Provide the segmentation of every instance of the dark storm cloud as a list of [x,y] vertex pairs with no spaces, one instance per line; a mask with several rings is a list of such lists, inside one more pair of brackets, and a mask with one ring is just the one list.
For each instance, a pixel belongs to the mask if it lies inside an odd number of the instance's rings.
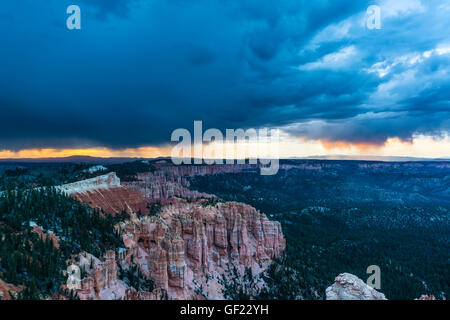
[[72,147],[103,146],[118,148],[169,143],[171,132],[178,127],[192,129],[194,120],[203,120],[204,127],[229,128],[271,126],[284,126],[291,134],[319,139],[383,143],[386,138],[395,136],[406,140],[417,133],[438,135],[449,130],[450,54],[446,51],[450,44],[447,36],[449,7],[444,1],[422,2],[418,0],[380,1],[383,17],[381,30],[369,30],[364,27],[365,10],[372,1],[221,1],[160,0],[78,1],[82,13],[82,30],[68,31],[65,26],[67,6],[77,1],[25,1],[3,4],[0,10],[1,71],[0,84],[0,149],[20,149],[34,147]]

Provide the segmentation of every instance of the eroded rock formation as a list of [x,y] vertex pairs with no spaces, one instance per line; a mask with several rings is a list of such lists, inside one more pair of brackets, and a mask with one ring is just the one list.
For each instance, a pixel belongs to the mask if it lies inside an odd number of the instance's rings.
[[124,296],[119,299],[122,300],[160,300],[164,297],[164,293],[165,294],[163,290],[159,288],[156,289],[151,292],[139,291],[137,291],[133,288],[127,288]]
[[123,185],[130,189],[139,191],[145,199],[149,200],[158,199],[168,199],[174,196],[193,199],[200,198],[212,198],[216,196],[189,189],[189,181],[183,176],[178,176],[174,174],[167,174],[158,171],[154,173],[150,172],[143,173],[139,173],[137,177],[137,181],[125,182]]
[[106,213],[115,214],[124,211],[128,213],[137,212],[139,211],[143,213],[148,212],[147,205],[147,200],[136,190],[127,188],[122,186],[119,179],[114,172],[108,174],[64,185],[57,187],[58,189],[82,202],[86,203],[91,207],[103,209]]
[[343,273],[338,275],[335,279],[335,283],[331,286],[326,289],[326,299],[329,300],[386,300],[385,295],[377,291],[373,288],[369,286],[356,276],[348,273]]
[[60,241],[59,237],[54,234],[55,233],[49,232],[50,231],[44,232],[43,230],[40,226],[34,225],[31,226],[32,233],[33,232],[39,235],[44,241],[48,238],[52,241],[53,245],[55,248],[59,248],[59,241]]
[[221,281],[228,271],[236,269],[239,273],[243,273],[247,267],[256,275],[260,273],[274,257],[278,257],[285,248],[285,242],[279,222],[269,221],[265,215],[260,213],[250,206],[238,203],[220,203],[215,206],[202,207],[200,202],[187,202],[177,199],[171,204],[166,206],[158,217],[146,217],[137,221],[127,221],[120,226],[128,253],[133,255],[134,261],[143,271],[147,277],[155,281],[157,286],[167,291],[169,299],[189,299],[200,296],[211,299],[219,299],[223,298]]
[[86,252],[81,253],[78,257],[79,262],[72,262],[76,265],[84,270],[86,274],[80,282],[78,287],[75,291],[81,300],[92,300],[96,299],[111,300],[121,299],[126,296],[126,291],[128,288],[124,282],[117,279],[117,261],[114,251],[108,250],[103,261]]
[[22,286],[15,286],[11,284],[7,283],[0,279],[0,300],[11,300],[12,296],[11,298],[10,293],[13,295],[18,294],[16,293],[22,290]]
[[261,165],[240,164],[230,165],[185,165],[175,166],[164,160],[164,162],[152,164],[159,169],[152,172],[138,173],[136,181],[129,182],[125,182],[123,186],[138,190],[147,200],[158,199],[166,199],[175,196],[192,199],[201,198],[213,198],[215,195],[204,193],[189,189],[190,184],[187,177],[203,175],[210,175],[222,173],[237,173],[246,170],[256,170]]
[[[102,261],[86,254],[81,259],[80,265],[86,270],[88,276],[82,280],[78,295],[83,299],[159,299],[164,296],[170,299],[224,299],[223,290],[226,281],[244,274],[246,270],[257,277],[271,263],[272,259],[281,255],[285,248],[285,240],[278,222],[268,220],[266,216],[249,205],[231,202],[211,204],[203,198],[217,198],[213,195],[190,190],[186,175],[214,174],[225,171],[230,172],[237,172],[249,166],[182,166],[178,167],[161,165],[159,169],[153,172],[139,173],[136,181],[121,184],[119,178],[113,173],[57,187],[62,191],[91,206],[102,208],[105,212],[116,213],[124,210],[131,214],[131,218],[116,226],[123,237],[125,247],[116,254],[109,251]],[[157,288],[151,292],[136,291],[117,278],[117,264],[126,268],[132,265],[137,265],[145,278],[153,280]],[[159,200],[163,205],[161,211],[155,216],[138,217],[135,212],[147,212],[146,203]]]

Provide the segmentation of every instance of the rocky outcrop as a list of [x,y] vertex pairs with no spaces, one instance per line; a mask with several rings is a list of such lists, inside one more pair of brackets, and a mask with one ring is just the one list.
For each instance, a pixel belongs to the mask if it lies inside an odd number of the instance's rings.
[[[63,192],[93,207],[100,207],[106,212],[117,213],[125,209],[132,217],[116,226],[123,238],[125,248],[118,251],[117,255],[109,251],[103,262],[94,257],[81,259],[80,265],[84,266],[88,276],[82,280],[78,295],[83,299],[159,299],[164,296],[170,299],[224,299],[223,290],[226,281],[240,277],[248,270],[256,277],[263,272],[275,257],[279,257],[285,249],[285,241],[279,222],[271,221],[264,215],[251,206],[236,202],[217,203],[204,200],[204,198],[217,198],[213,195],[199,192],[189,189],[189,182],[186,176],[241,171],[249,166],[168,166],[162,163],[157,171],[139,173],[136,181],[121,183],[119,178],[113,173],[58,187]],[[151,292],[138,291],[125,285],[123,281],[117,279],[117,263],[126,268],[132,265],[137,265],[145,278],[153,281],[157,288]],[[157,201],[163,206],[157,216],[135,215],[136,211],[147,212],[146,203]]]
[[114,251],[108,250],[103,261],[88,253],[84,252],[78,255],[78,262],[71,262],[86,271],[86,276],[81,281],[75,291],[81,300],[93,300],[95,299],[110,300],[122,299],[126,294],[127,286],[121,281],[117,279],[117,261]]
[[174,196],[191,199],[204,198],[214,198],[215,196],[211,194],[203,193],[189,189],[190,185],[189,181],[187,177],[225,173],[236,173],[248,170],[255,170],[261,166],[248,164],[222,165],[184,165],[176,166],[166,161],[152,164],[158,169],[152,172],[137,173],[137,181],[125,182],[124,185],[132,189],[138,190],[147,200],[160,199],[168,199]]
[[255,170],[261,167],[260,165],[242,164],[238,164],[228,165],[224,164],[220,165],[215,164],[211,165],[207,165],[203,164],[199,165],[173,165],[171,161],[161,163],[154,163],[153,165],[159,169],[156,172],[160,173],[169,177],[174,176],[176,177],[181,176],[186,176],[209,175],[223,173],[237,173],[246,170],[254,169]]
[[122,224],[120,228],[124,236],[124,242],[129,252],[133,254],[134,263],[138,264],[148,278],[152,279],[158,286],[166,291],[170,299],[191,299],[198,296],[211,299],[222,299],[223,277],[230,270],[235,269],[242,274],[248,267],[255,275],[260,273],[274,258],[279,256],[285,250],[285,242],[279,222],[269,221],[265,215],[260,213],[250,206],[238,203],[221,203],[216,206],[202,207],[200,202],[191,203],[179,200],[165,207],[158,217],[147,217],[134,222],[129,221]]
[[136,181],[126,182],[124,184],[127,188],[138,191],[146,199],[150,201],[156,199],[168,199],[175,196],[192,199],[201,198],[214,198],[215,196],[210,194],[204,193],[189,189],[189,181],[184,176],[180,176],[173,174],[167,174],[158,171],[154,173],[150,172],[142,173],[138,173]]
[[[363,282],[363,281],[354,275],[347,273],[342,273],[335,278],[335,283],[331,286],[326,289],[326,300],[387,300],[384,294],[377,291]],[[435,295],[421,295],[420,297],[414,300],[436,300]]]
[[162,300],[165,294],[163,290],[159,288],[156,289],[151,292],[139,291],[137,291],[133,288],[128,288],[125,293],[125,295],[119,300]]
[[148,212],[147,205],[147,201],[138,191],[123,187],[118,188],[102,189],[71,194],[72,196],[82,202],[86,203],[92,207],[100,208],[104,211],[111,214],[116,214],[124,211],[128,213],[137,212],[145,213]]
[[55,248],[59,248],[59,244],[60,238],[53,233],[49,231],[45,232],[43,230],[40,226],[34,225],[31,226],[31,231],[39,235],[39,237],[45,241],[48,238],[52,241],[53,245]]
[[77,194],[99,190],[115,188],[121,188],[120,180],[114,172],[93,178],[79,181],[55,187],[58,190],[62,191],[68,195]]
[[111,214],[116,214],[124,211],[128,213],[137,212],[145,213],[148,212],[147,205],[147,200],[136,190],[127,188],[121,185],[120,180],[114,172],[108,174],[56,187],[59,190],[94,208],[100,208],[104,211]]
[[371,287],[366,284],[360,279],[354,275],[347,273],[343,273],[338,275],[335,279],[335,283],[331,286],[326,289],[326,299],[329,300],[386,300],[385,296]]
[[[170,299],[223,299],[224,281],[230,280],[229,277],[239,277],[248,269],[257,277],[275,257],[279,257],[285,249],[285,240],[279,223],[270,220],[251,206],[239,203],[219,203],[214,206],[205,206],[203,201],[189,202],[176,198],[165,206],[159,216],[136,218],[125,221],[117,226],[123,237],[125,248],[119,249],[117,255],[112,251],[108,251],[103,261],[87,253],[80,254],[75,264],[86,271],[86,277],[81,279],[80,286],[76,291],[80,299],[87,300],[93,299],[154,300],[166,297]],[[125,283],[117,278],[117,264],[124,266],[138,265],[145,278],[153,280],[157,288],[151,292],[138,291],[133,288],[127,287]]]
[[0,279],[0,300],[11,300],[11,298],[12,298],[10,294],[14,295],[18,292],[22,290],[22,286],[15,286],[11,284],[7,283]]

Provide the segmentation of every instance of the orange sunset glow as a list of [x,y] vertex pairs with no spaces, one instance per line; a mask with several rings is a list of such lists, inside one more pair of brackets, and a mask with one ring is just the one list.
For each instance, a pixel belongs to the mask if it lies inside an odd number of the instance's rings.
[[167,148],[149,147],[131,148],[116,150],[108,148],[102,148],[98,147],[96,148],[72,149],[57,149],[53,148],[33,149],[26,149],[18,151],[4,150],[0,150],[0,159],[9,159],[32,158],[30,159],[49,158],[66,157],[78,155],[97,157],[143,157],[150,158],[170,155],[170,150]]
[[[279,154],[280,158],[303,157],[335,155],[358,156],[364,155],[383,156],[388,156],[386,155],[432,158],[443,158],[449,156],[450,144],[450,137],[446,136],[439,138],[428,136],[415,136],[411,141],[407,141],[396,138],[388,138],[385,143],[380,145],[363,142],[355,143],[344,141],[310,140],[304,138],[298,139],[291,139],[281,140],[278,144]],[[145,158],[170,157],[172,150],[170,146],[161,147],[145,146],[146,147],[119,149],[113,149],[104,147],[82,148],[68,148],[60,149],[54,148],[32,149],[25,149],[17,151],[7,150],[0,150],[0,159],[24,159],[53,158],[73,156],[77,155],[108,158],[109,157],[130,157]],[[265,150],[266,146],[260,145],[260,150]],[[245,157],[245,155],[236,155],[240,158]],[[203,152],[207,152],[205,147]]]

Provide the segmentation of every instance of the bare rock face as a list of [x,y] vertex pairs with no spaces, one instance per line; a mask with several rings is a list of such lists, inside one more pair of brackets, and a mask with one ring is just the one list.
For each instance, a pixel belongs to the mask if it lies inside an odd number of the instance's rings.
[[11,300],[12,296],[11,298],[10,293],[14,295],[18,292],[22,290],[22,286],[15,286],[11,284],[7,283],[0,279],[0,300]]
[[147,201],[138,191],[121,186],[120,180],[114,172],[108,174],[56,187],[58,189],[82,202],[86,203],[90,206],[96,208],[101,208],[106,212],[112,214],[116,214],[123,211],[130,213],[140,211],[144,213],[148,212],[147,206]]
[[385,296],[371,287],[366,284],[360,279],[354,275],[347,273],[342,273],[335,278],[335,283],[331,286],[326,289],[326,300],[386,300]]
[[193,199],[200,198],[214,198],[215,195],[204,193],[189,189],[190,183],[186,177],[217,174],[222,173],[236,173],[251,169],[257,169],[258,165],[243,164],[227,165],[186,165],[176,166],[167,162],[153,164],[158,170],[151,172],[139,173],[137,176],[137,181],[123,183],[127,188],[138,190],[147,200],[160,199],[168,199],[174,196]]
[[120,213],[123,211],[130,213],[139,211],[143,213],[149,212],[147,208],[146,209],[147,202],[140,193],[134,190],[123,187],[118,188],[102,189],[80,193],[75,193],[71,195],[80,201],[88,204],[92,207],[102,208],[106,212],[112,214]]
[[193,199],[202,197],[205,198],[214,198],[215,196],[210,194],[204,193],[189,189],[189,181],[184,177],[157,171],[154,173],[150,172],[144,173],[139,173],[137,177],[137,181],[123,183],[129,189],[140,191],[138,192],[143,195],[145,199],[149,200],[158,199],[168,199],[174,196]]
[[32,226],[32,232],[33,232],[39,235],[39,237],[45,241],[48,238],[52,241],[53,245],[55,248],[59,248],[59,244],[60,238],[51,232],[44,232],[42,228],[38,226]]
[[158,288],[150,292],[141,291],[137,291],[133,288],[128,288],[125,292],[125,296],[121,297],[120,300],[161,300],[164,295],[165,294],[163,290]]
[[[189,189],[189,182],[186,176],[232,172],[248,169],[249,165],[237,166],[176,166],[161,164],[157,171],[151,172],[139,173],[136,181],[121,183],[119,178],[113,173],[58,187],[62,191],[93,207],[101,207],[105,212],[116,213],[126,210],[132,217],[116,226],[123,238],[125,248],[116,254],[109,251],[103,262],[98,259],[93,259],[93,267],[89,270],[87,261],[81,262],[89,275],[82,282],[78,294],[83,299],[159,299],[163,297],[171,299],[223,299],[224,281],[233,280],[249,271],[256,277],[263,272],[275,257],[279,257],[285,250],[285,241],[279,222],[271,221],[264,215],[251,206],[239,203],[229,202],[210,205],[200,198],[216,198],[215,196]],[[136,264],[145,278],[155,281],[156,289],[151,292],[138,291],[125,285],[121,280],[117,279],[117,264],[126,267]],[[145,204],[157,199],[163,206],[158,215],[138,217],[135,213],[139,210],[143,213],[149,212]]]
[[117,279],[117,261],[114,251],[108,250],[103,261],[102,261],[88,253],[83,252],[79,256],[78,266],[86,271],[86,278],[81,279],[80,288],[75,290],[82,301],[83,300],[91,300],[98,299],[109,300],[122,299],[126,294],[126,285],[121,281]]
[[69,195],[91,191],[103,189],[118,188],[120,187],[120,180],[113,171],[111,173],[93,178],[79,181],[72,183],[62,185],[55,188],[60,190]]
[[167,163],[153,164],[158,168],[158,172],[163,174],[167,176],[176,176],[174,177],[185,176],[208,175],[223,173],[237,173],[247,169],[255,169],[261,167],[258,165],[243,164],[223,165],[216,165],[218,164],[208,165],[203,164],[201,165],[182,165],[176,166],[169,162],[165,162]]
[[266,216],[250,206],[238,203],[221,203],[214,207],[202,207],[199,202],[191,203],[178,200],[172,204],[165,207],[158,217],[146,217],[136,222],[127,221],[120,227],[124,236],[124,242],[129,252],[133,253],[134,263],[138,264],[148,278],[152,279],[158,286],[167,292],[168,298],[177,299],[189,299],[202,297],[212,299],[223,299],[221,280],[228,270],[235,268],[242,273],[246,268],[250,268],[255,275],[261,272],[273,258],[277,257],[285,250],[285,240],[278,222],[269,221]]

